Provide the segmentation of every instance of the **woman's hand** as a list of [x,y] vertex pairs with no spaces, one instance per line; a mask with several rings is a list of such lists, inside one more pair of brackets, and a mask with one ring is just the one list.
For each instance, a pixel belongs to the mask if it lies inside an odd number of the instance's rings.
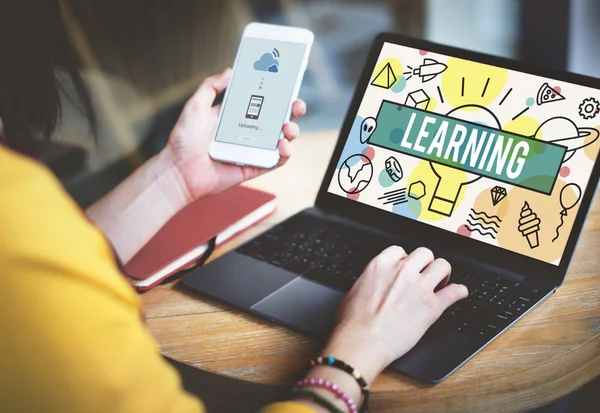
[[324,349],[323,356],[332,355],[344,361],[359,370],[370,384],[380,372],[392,362],[406,353],[417,343],[427,330],[449,306],[468,295],[467,287],[461,285],[451,284],[434,293],[437,285],[447,283],[451,270],[450,264],[445,259],[436,259],[430,250],[420,247],[407,256],[403,248],[393,246],[388,248],[370,262],[361,276],[347,295],[338,314],[338,321],[330,340]]
[[[209,156],[209,148],[217,123],[219,107],[211,107],[215,97],[225,89],[229,83],[231,73],[229,69],[221,74],[206,79],[186,105],[163,150],[139,168],[115,189],[87,209],[87,215],[104,233],[112,243],[122,261],[126,263],[142,248],[170,218],[188,204],[202,197],[220,192],[265,172],[261,169],[223,164],[213,161]],[[299,135],[299,129],[295,123],[289,122],[283,128],[285,138],[279,141],[280,165],[286,162],[291,153],[291,141]],[[306,110],[304,102],[298,101],[293,104],[292,118],[302,116]]]
[[[220,192],[264,173],[268,170],[247,166],[239,166],[216,162],[209,157],[209,150],[211,142],[217,123],[220,106],[211,107],[215,97],[227,87],[230,81],[232,70],[227,68],[223,73],[207,78],[186,105],[170,136],[167,146],[163,151],[179,175],[182,189],[188,196],[188,201],[192,201],[202,197]],[[278,147],[281,159],[277,166],[283,165],[291,155],[291,143],[299,134],[299,128],[295,122],[288,122],[283,127],[285,139],[279,140]],[[292,105],[292,120],[305,114],[306,106],[303,101],[299,100]]]
[[[392,245],[371,261],[346,297],[339,311],[336,326],[322,353],[323,356],[334,356],[358,370],[364,377],[368,385],[372,384],[377,375],[391,363],[409,351],[420,339],[437,318],[452,304],[468,295],[467,287],[454,284],[446,285],[451,271],[450,263],[443,259],[434,259],[433,253],[425,248],[418,248],[408,256],[402,248]],[[315,366],[308,372],[307,377],[326,380],[336,384],[357,404],[362,401],[361,392],[354,378],[343,371],[326,366]],[[342,410],[346,406],[339,398],[335,399],[329,391],[315,388],[315,392],[328,399]],[[327,412],[312,400],[299,396],[298,401],[320,412]],[[440,284],[445,287],[436,292],[436,287]]]

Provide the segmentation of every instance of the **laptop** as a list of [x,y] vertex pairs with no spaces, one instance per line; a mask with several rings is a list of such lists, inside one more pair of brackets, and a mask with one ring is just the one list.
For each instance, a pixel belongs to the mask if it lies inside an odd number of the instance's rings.
[[339,305],[368,262],[389,245],[401,245],[407,252],[424,245],[453,265],[450,281],[467,285],[470,295],[447,310],[411,351],[393,363],[390,368],[426,383],[440,382],[552,295],[563,282],[599,179],[600,80],[390,34],[381,34],[374,40],[314,206],[302,211],[231,252],[186,276],[182,283],[193,291],[314,337],[325,339],[332,329]]

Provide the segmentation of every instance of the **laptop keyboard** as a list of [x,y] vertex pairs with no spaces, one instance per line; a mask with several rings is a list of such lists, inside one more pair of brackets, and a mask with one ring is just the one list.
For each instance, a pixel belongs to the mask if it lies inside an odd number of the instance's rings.
[[537,303],[545,294],[539,290],[518,282],[514,282],[506,278],[484,273],[480,270],[463,268],[459,267],[454,267],[450,282],[466,285],[469,291],[469,297],[458,302],[447,309],[432,327],[431,331],[442,328],[454,329],[460,332],[467,333],[487,338],[491,338],[501,331]]
[[[366,232],[362,232],[346,226],[308,215],[298,215],[272,228],[260,236],[238,248],[237,252],[282,268],[343,292],[348,292],[372,258],[394,243],[393,239]],[[469,296],[447,309],[436,323],[431,327],[430,332],[440,329],[454,329],[460,332],[490,338],[506,327],[538,301],[545,294],[534,288],[472,268],[454,264],[450,282],[465,284],[469,290]],[[404,249],[408,252],[415,248],[408,247],[403,243]]]
[[297,215],[271,229],[259,237],[237,249],[241,253],[282,268],[331,287],[343,292],[347,292],[362,273],[364,269],[371,259],[392,243],[391,241],[368,233],[359,233],[355,230],[332,222],[305,215]]

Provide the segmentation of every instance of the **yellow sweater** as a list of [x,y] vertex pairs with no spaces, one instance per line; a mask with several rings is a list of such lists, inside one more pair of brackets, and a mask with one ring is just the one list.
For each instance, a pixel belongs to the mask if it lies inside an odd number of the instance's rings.
[[[123,413],[186,412],[204,412],[202,403],[183,391],[177,372],[162,359],[155,342],[142,324],[140,301],[117,268],[110,248],[100,231],[90,223],[52,175],[43,167],[6,149],[0,143],[0,332],[0,412],[45,412],[52,413],[75,412]],[[296,413],[313,412],[308,408],[292,402],[275,404],[264,409],[263,413]]]

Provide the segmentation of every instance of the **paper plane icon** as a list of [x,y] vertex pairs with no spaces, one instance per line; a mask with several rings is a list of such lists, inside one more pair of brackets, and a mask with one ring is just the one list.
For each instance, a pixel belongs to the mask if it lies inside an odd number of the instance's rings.
[[397,78],[392,68],[390,63],[388,62],[380,72],[379,72],[371,83],[371,85],[387,89],[391,88],[396,82]]

